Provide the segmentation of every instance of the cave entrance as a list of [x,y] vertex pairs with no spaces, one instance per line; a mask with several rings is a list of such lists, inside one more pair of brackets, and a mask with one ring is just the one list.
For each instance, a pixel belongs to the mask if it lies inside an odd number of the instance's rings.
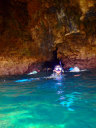
[[53,70],[55,65],[56,65],[60,64],[60,60],[58,59],[57,58],[57,49],[53,51],[53,55],[52,60],[48,61],[46,61],[43,65],[43,69],[49,70],[47,69],[52,70]]

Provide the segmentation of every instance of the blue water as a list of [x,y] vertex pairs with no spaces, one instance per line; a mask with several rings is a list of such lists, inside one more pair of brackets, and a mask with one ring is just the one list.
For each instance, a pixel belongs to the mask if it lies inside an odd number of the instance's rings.
[[[26,76],[28,75],[20,76],[8,77],[4,78],[4,77],[0,78],[0,128],[96,128],[96,70],[90,70],[92,71],[88,71],[79,73],[66,73],[59,79],[48,79],[44,76],[48,76],[46,74],[42,73],[36,75]],[[39,78],[41,79],[36,79]]]

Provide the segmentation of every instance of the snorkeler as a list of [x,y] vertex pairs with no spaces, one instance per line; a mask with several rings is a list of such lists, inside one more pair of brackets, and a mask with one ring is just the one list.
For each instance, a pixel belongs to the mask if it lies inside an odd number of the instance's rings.
[[61,75],[63,73],[61,72],[65,72],[64,71],[60,65],[56,65],[53,71],[54,75]]
[[77,67],[72,68],[72,67],[68,70],[71,72],[80,72],[80,69]]

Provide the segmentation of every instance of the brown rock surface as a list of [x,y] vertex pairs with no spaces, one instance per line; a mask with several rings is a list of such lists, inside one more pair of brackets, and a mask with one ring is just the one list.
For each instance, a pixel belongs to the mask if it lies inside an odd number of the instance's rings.
[[[72,66],[77,66],[81,68],[96,68],[96,1],[92,0],[69,0],[71,1],[65,0],[10,0],[1,0],[0,3],[0,75],[10,75],[21,74],[25,73],[29,71],[29,69],[34,70],[45,61],[50,61],[53,57],[53,51],[57,49],[57,58],[62,60],[66,69]],[[36,64],[36,66],[32,66],[32,65]]]

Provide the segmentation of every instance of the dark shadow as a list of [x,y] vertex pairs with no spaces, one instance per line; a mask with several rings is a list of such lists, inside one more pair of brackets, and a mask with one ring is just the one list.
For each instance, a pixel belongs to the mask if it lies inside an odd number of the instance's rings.
[[57,48],[54,52],[53,50],[53,56],[52,60],[48,61],[45,62],[42,67],[44,70],[53,70],[55,66],[56,65],[60,64],[60,60],[58,59],[57,58]]

